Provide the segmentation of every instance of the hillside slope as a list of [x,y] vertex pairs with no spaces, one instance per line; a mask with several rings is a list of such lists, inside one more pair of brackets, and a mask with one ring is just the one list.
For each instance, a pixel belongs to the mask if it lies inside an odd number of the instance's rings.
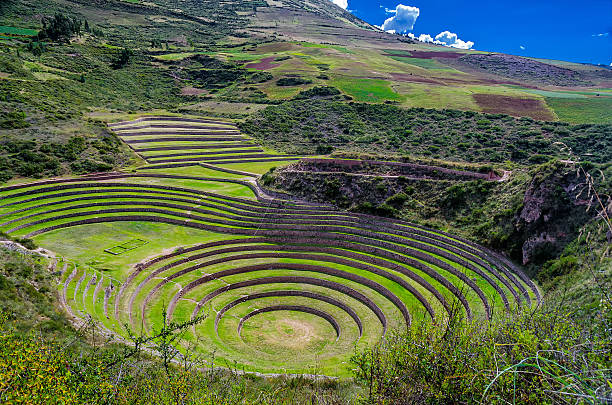
[[[59,12],[88,22],[98,35],[83,35],[70,46],[83,49],[76,52],[66,49],[66,55],[95,52],[94,58],[105,64],[119,46],[134,50],[133,67],[164,80],[173,79],[174,83],[165,85],[180,97],[171,101],[170,105],[196,111],[217,111],[244,114],[262,104],[292,99],[301,90],[320,85],[335,86],[347,97],[364,102],[388,102],[407,107],[444,108],[499,113],[575,123],[591,122],[610,123],[609,111],[612,106],[612,70],[594,66],[460,50],[416,42],[402,36],[386,34],[355,17],[326,0],[228,1],[221,4],[206,0],[131,2],[118,1],[46,0],[38,2],[11,0],[3,3],[0,17],[1,45],[6,51],[21,48],[20,60],[5,61],[1,69],[3,82],[16,76],[17,71],[40,71],[35,79],[48,85],[62,75],[75,81],[82,75],[99,71],[99,67],[88,64],[79,66],[53,54],[56,63],[46,63],[51,54],[61,53],[62,48],[49,43],[42,56],[30,56],[26,45],[33,40],[27,35],[10,34],[16,29],[28,28],[34,34],[41,28],[41,18]],[[204,53],[229,63],[228,67],[240,68],[259,74],[259,79],[241,83],[232,78],[215,92],[191,77],[178,76],[172,72],[178,62],[188,65],[194,53]],[[90,101],[95,107],[114,108],[119,98],[105,103]],[[224,109],[216,108],[210,100],[235,104]],[[146,97],[152,105],[169,107],[159,102],[160,97]],[[293,84],[279,85],[278,79],[298,78]],[[89,86],[71,82],[71,86],[89,91]],[[110,93],[108,89],[93,90],[100,94]],[[120,100],[132,98],[129,94],[122,94]],[[132,107],[143,108],[136,101]]]
[[[0,400],[75,403],[365,403],[560,403],[578,398],[595,402],[609,398],[610,336],[612,323],[610,237],[612,158],[612,70],[601,67],[442,47],[383,32],[325,0],[3,0],[0,13],[0,342]],[[75,338],[70,322],[87,332]],[[160,354],[150,362],[144,354]]]

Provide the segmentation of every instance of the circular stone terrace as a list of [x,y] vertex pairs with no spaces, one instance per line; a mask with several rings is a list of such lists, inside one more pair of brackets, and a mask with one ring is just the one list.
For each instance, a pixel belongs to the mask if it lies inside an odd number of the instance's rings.
[[257,186],[253,172],[264,173],[269,168],[297,158],[266,151],[242,136],[233,124],[224,121],[162,117],[152,117],[110,125],[148,163],[134,172],[104,174],[9,185],[0,189],[0,230],[16,237],[28,237],[59,255],[54,265],[60,277],[59,290],[62,302],[76,318],[92,317],[104,328],[126,337],[125,324],[135,333],[150,333],[160,327],[164,311],[170,321],[179,322],[204,317],[186,333],[186,342],[210,363],[263,373],[306,373],[342,376],[348,374],[347,362],[355,349],[374,344],[387,334],[426,322],[441,324],[457,306],[467,319],[485,320],[521,305],[535,305],[541,300],[538,289],[520,268],[501,255],[458,236],[401,221],[340,211],[333,207],[270,197]]

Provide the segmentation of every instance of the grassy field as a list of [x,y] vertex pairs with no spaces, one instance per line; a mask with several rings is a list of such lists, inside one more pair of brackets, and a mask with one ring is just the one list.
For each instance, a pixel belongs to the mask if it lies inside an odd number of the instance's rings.
[[553,110],[560,120],[577,124],[590,123],[596,122],[606,124],[612,124],[612,118],[609,112],[612,108],[612,97],[608,97],[570,98],[548,97],[547,102]]
[[7,26],[0,26],[0,33],[11,35],[26,36],[35,36],[38,32],[38,30],[34,29],[22,28]]
[[332,80],[331,84],[339,88],[346,93],[352,96],[356,101],[363,102],[368,102],[375,103],[387,100],[399,101],[403,98],[391,89],[390,83],[383,80],[367,79],[346,79],[344,78]]

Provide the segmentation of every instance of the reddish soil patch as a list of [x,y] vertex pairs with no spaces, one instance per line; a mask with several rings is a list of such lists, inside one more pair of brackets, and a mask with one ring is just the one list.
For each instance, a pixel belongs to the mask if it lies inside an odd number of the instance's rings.
[[282,52],[289,51],[295,48],[294,44],[289,43],[279,42],[277,43],[265,44],[258,47],[257,48],[255,52],[261,54],[261,53]]
[[403,73],[390,73],[393,79],[400,82],[421,83],[441,85],[452,84],[462,85],[473,84],[497,85],[502,84],[519,85],[528,88],[538,88],[535,86],[527,85],[516,82],[505,80],[499,80],[484,78],[479,78],[473,77],[465,79],[448,77],[435,79]]
[[537,99],[524,99],[508,96],[489,94],[474,94],[473,97],[478,106],[482,108],[483,112],[490,113],[501,113],[516,116],[528,116],[538,120],[554,120],[553,114],[546,108],[546,104]]
[[612,81],[602,81],[601,83],[600,81],[600,86],[604,88],[612,88]]
[[[432,51],[410,51],[410,57],[423,59],[444,58],[453,59],[457,59],[465,55],[465,53],[459,52],[454,52]],[[401,54],[397,56],[402,56]]]
[[442,85],[445,83],[432,79],[405,73],[390,73],[392,77],[395,81],[405,82],[422,83]]
[[206,90],[192,87],[183,87],[181,90],[181,95],[189,96],[194,95],[198,95],[202,94],[206,92]]
[[526,88],[538,89],[537,86],[520,83],[516,81],[504,80],[500,80],[483,77],[480,77],[467,80],[456,78],[449,77],[443,79],[445,83],[464,84],[474,84],[497,85],[513,85],[520,86]]
[[268,57],[263,59],[259,62],[253,63],[251,63],[245,66],[246,68],[262,70],[265,70],[280,66],[280,64],[278,63],[272,63],[275,59],[275,57]]

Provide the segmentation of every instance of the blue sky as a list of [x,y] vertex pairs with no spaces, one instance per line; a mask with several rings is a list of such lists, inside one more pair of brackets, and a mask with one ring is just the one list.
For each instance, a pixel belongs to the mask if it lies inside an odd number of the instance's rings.
[[[369,23],[398,31],[405,29],[417,37],[428,34],[434,42],[438,34],[449,31],[438,37],[438,41],[461,48],[466,48],[472,45],[473,49],[502,52],[526,56],[608,65],[612,64],[612,0],[586,0],[580,1],[558,0],[475,0],[469,1],[453,0],[376,0],[338,0],[331,0],[342,6],[346,4],[349,11]],[[423,39],[430,40],[425,35]]]

